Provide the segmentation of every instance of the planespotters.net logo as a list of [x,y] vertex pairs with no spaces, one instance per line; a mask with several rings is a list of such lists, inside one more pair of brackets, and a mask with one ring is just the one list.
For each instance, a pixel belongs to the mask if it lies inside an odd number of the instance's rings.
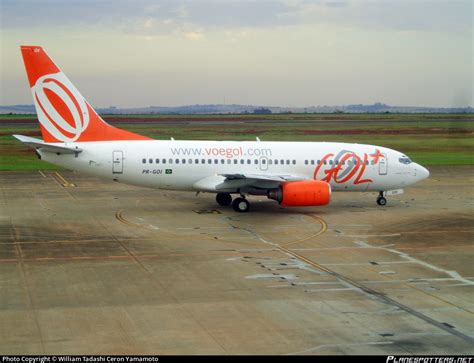
[[406,357],[388,356],[386,362],[387,363],[474,363],[474,359],[471,357],[448,356],[438,357],[424,357],[420,356],[410,357]]
[[67,142],[74,142],[79,138],[82,132],[86,130],[89,123],[89,113],[87,105],[84,99],[80,93],[61,71],[59,73],[44,75],[38,79],[32,88],[33,97],[38,115],[39,122],[53,137],[60,141]]

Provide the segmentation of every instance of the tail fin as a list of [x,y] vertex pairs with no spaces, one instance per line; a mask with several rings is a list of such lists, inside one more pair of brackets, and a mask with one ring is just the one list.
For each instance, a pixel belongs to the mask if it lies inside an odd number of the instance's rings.
[[42,47],[36,46],[20,46],[39,121],[44,142],[71,142],[94,141],[123,140],[149,140],[150,138],[116,128],[108,124],[100,117],[48,55]]

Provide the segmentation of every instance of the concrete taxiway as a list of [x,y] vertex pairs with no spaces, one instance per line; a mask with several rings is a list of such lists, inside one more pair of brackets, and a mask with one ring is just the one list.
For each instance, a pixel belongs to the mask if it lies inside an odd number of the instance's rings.
[[474,354],[473,179],[472,168],[434,168],[429,179],[390,199],[386,208],[375,205],[376,194],[335,193],[329,207],[285,209],[266,199],[252,198],[251,213],[240,215],[231,209],[217,206],[212,195],[151,190],[101,180],[72,172],[0,172],[0,354],[395,354]]

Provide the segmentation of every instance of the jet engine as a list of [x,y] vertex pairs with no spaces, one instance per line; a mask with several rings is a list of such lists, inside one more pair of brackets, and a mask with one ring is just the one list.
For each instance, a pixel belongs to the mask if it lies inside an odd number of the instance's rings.
[[326,205],[330,202],[331,187],[327,182],[316,180],[303,180],[305,181],[287,182],[281,184],[279,188],[269,190],[267,194],[268,198],[278,201],[283,206],[319,206]]

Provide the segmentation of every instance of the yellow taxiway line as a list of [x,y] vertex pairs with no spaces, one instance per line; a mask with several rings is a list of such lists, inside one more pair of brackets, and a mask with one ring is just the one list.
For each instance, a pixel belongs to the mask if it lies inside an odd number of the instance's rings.
[[308,216],[317,221],[321,224],[321,229],[317,232],[311,235],[301,239],[284,244],[283,243],[283,247],[291,246],[295,244],[303,242],[321,235],[327,231],[328,227],[327,223],[322,219],[312,214],[305,214]]
[[64,187],[75,187],[76,185],[72,183],[71,183],[65,179],[62,175],[57,172],[55,172],[56,178],[59,183]]

